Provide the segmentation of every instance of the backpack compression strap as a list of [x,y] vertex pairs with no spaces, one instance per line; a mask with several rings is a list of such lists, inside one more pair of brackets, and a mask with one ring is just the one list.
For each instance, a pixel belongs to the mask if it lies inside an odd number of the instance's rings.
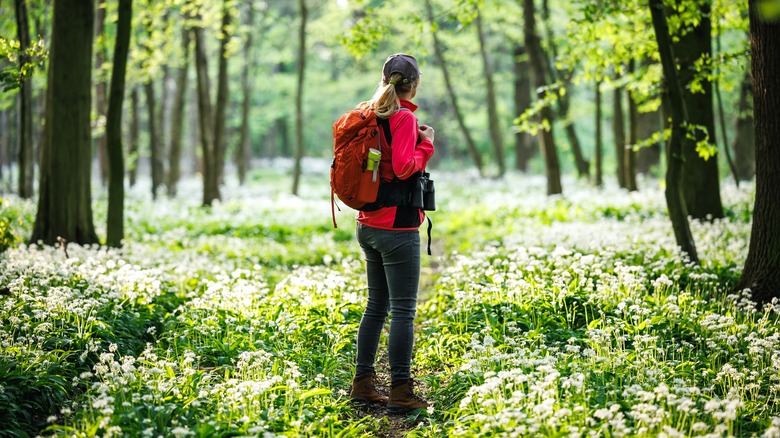
[[333,188],[331,191],[331,197],[332,217],[334,228],[338,228],[337,226],[335,214],[335,209],[338,208],[340,212],[341,211],[340,207],[337,206],[335,202],[335,194]]

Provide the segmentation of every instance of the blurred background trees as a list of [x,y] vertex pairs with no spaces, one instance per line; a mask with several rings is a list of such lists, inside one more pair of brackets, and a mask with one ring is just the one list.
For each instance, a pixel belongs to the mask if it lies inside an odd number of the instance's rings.
[[[599,185],[613,182],[630,191],[665,178],[672,108],[647,1],[551,0],[309,0],[294,2],[283,0],[135,0],[133,8],[121,120],[122,160],[127,185],[148,184],[151,196],[176,195],[181,176],[201,176],[204,206],[220,198],[220,188],[230,179],[242,184],[253,181],[252,165],[264,160],[300,176],[302,160],[319,159],[326,164],[331,155],[331,123],[345,110],[370,97],[381,76],[381,66],[388,53],[407,52],[417,56],[424,76],[417,99],[420,120],[437,128],[437,153],[431,166],[495,178],[512,171],[546,175],[549,195],[565,192],[562,176],[575,175]],[[722,0],[678,0],[662,2],[687,112],[682,138],[680,190],[689,216],[707,221],[724,216],[719,187],[723,179],[752,180],[755,167],[747,3]],[[50,79],[54,1],[50,0],[0,0],[0,80],[5,91],[0,94],[0,188],[27,198],[39,193],[44,170],[41,160],[44,149]],[[89,130],[95,179],[106,185],[109,173],[106,135],[109,82],[118,54],[115,49],[120,1],[100,0],[94,4]],[[52,147],[69,150],[73,145],[56,135]]]

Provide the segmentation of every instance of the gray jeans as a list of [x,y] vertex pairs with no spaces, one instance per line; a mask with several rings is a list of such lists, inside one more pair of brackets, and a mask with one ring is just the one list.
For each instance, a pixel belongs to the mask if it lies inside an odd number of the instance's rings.
[[356,235],[365,255],[368,286],[368,301],[359,326],[357,340],[356,375],[374,372],[374,365],[380,337],[388,312],[392,313],[388,345],[389,363],[392,383],[410,378],[410,368],[414,338],[414,323],[420,274],[420,238],[418,230],[389,230],[374,228],[358,223]]

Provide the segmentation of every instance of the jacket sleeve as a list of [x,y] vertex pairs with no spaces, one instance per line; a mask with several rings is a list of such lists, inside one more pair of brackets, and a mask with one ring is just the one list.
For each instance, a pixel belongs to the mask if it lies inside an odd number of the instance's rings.
[[392,121],[397,122],[391,124],[393,139],[392,167],[395,174],[399,179],[403,180],[408,178],[415,173],[419,171],[424,170],[430,158],[434,152],[434,145],[430,140],[426,139],[418,143],[418,124],[416,118],[411,112],[405,111],[400,111]]

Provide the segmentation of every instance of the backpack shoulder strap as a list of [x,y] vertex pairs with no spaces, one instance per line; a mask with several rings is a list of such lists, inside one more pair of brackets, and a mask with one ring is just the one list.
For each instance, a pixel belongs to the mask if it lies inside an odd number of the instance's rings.
[[[377,117],[377,124],[380,125],[387,141],[389,147],[392,143],[392,135],[389,122],[389,118],[383,118]],[[407,108],[401,107],[395,112],[403,111],[407,111],[412,112]]]

